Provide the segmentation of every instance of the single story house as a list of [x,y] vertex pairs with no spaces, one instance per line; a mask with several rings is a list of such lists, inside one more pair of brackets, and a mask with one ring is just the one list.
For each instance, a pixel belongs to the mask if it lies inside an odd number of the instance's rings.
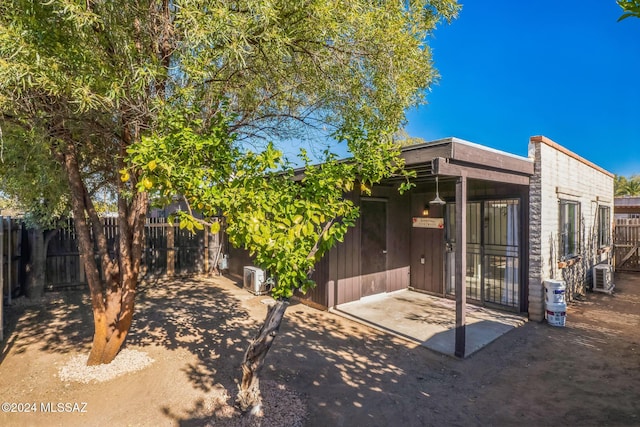
[[[348,232],[344,241],[336,246],[318,263],[313,277],[318,286],[301,298],[313,306],[328,308],[376,294],[408,288],[413,290],[456,300],[458,324],[464,325],[464,304],[470,303],[526,314],[532,320],[539,321],[544,318],[544,279],[566,279],[569,298],[585,291],[589,284],[591,267],[597,263],[609,261],[612,243],[613,175],[543,136],[530,137],[528,157],[519,156],[454,138],[447,138],[404,148],[402,153],[407,169],[415,171],[414,188],[401,195],[397,190],[399,182],[393,177],[373,187],[371,196],[355,194],[354,199],[361,209],[361,216],[355,227]],[[230,271],[240,275],[247,259],[234,250],[230,255]]]

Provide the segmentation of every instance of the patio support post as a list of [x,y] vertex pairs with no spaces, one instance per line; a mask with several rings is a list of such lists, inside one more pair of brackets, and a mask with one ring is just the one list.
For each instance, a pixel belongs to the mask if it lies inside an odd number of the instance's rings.
[[458,177],[456,184],[456,194],[455,198],[456,208],[455,212],[456,230],[455,277],[456,317],[455,342],[455,349],[454,353],[456,357],[464,358],[465,354],[466,326],[466,254],[467,238],[466,234],[467,188],[467,179],[466,174]]

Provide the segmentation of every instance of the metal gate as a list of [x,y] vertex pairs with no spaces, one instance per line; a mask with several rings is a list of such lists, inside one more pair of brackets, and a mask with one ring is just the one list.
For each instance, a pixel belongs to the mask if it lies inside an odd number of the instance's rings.
[[[519,199],[502,199],[480,202],[470,202],[467,206],[467,266],[466,270],[467,298],[476,303],[494,305],[515,310],[520,310],[521,294],[520,289],[521,279],[520,260],[521,212]],[[447,232],[448,240],[446,292],[450,295],[454,294],[453,266],[455,262],[455,204],[447,204]]]
[[614,259],[616,271],[640,271],[640,218],[629,219],[625,218],[619,218],[615,220],[614,241]]

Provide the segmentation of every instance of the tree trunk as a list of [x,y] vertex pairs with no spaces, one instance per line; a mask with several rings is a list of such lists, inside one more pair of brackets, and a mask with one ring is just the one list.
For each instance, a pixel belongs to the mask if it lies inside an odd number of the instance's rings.
[[[102,222],[96,211],[81,175],[75,144],[70,138],[61,148],[59,155],[67,175],[70,188],[72,207],[80,255],[89,287],[94,321],[94,333],[92,346],[86,365],[108,364],[116,357],[125,340],[132,322],[136,287],[139,273],[144,235],[144,226],[147,209],[147,197],[145,193],[134,192],[132,196],[120,196],[118,201],[119,209],[119,244],[116,259],[111,259]],[[102,270],[102,277],[98,268],[98,261]],[[132,189],[121,189],[120,194]]]
[[[119,240],[117,261],[111,262],[105,250],[104,258],[110,268],[105,268],[107,277],[103,285],[105,289],[102,305],[94,306],[94,319],[96,326],[93,345],[88,364],[106,364],[111,362],[117,355],[123,345],[132,323],[134,310],[136,291],[140,268],[144,235],[144,227],[148,203],[146,194],[138,193],[133,198],[130,206],[121,197],[119,201]],[[96,214],[92,213],[95,222],[99,220]],[[103,243],[106,249],[106,239]],[[99,247],[102,246],[98,239]]]
[[279,300],[269,307],[266,318],[257,336],[251,343],[246,351],[242,365],[243,374],[236,401],[242,411],[247,412],[248,410],[251,415],[260,415],[262,412],[262,400],[259,387],[259,374],[264,364],[264,360],[271,347],[280,327],[282,320],[290,301],[281,301]]
[[[81,261],[84,267],[86,279],[89,287],[94,320],[94,334],[92,348],[87,362],[88,366],[104,363],[103,356],[106,343],[109,337],[108,328],[113,319],[107,319],[104,297],[106,289],[105,283],[100,276],[94,252],[95,246],[101,253],[101,242],[94,240],[100,236],[99,224],[92,224],[92,217],[88,214],[87,197],[87,191],[81,176],[74,144],[70,142],[63,153],[65,170],[69,181],[74,221]],[[105,274],[109,280],[111,276],[105,270]],[[92,228],[97,234],[91,235]]]

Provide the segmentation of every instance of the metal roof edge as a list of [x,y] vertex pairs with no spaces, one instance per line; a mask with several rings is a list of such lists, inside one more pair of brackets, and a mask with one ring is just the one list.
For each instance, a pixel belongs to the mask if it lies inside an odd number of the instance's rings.
[[407,146],[402,148],[402,152],[406,152],[440,145],[444,145],[450,143],[462,144],[479,149],[490,152],[533,163],[534,160],[526,156],[522,156],[497,149],[455,137],[446,137],[414,145]]
[[456,143],[465,145],[502,155],[532,163],[535,161],[529,157],[515,154],[476,143],[459,138],[453,137],[452,136],[451,141]]
[[406,152],[434,146],[443,145],[453,142],[455,138],[451,137],[447,137],[445,138],[441,138],[436,140],[428,141],[418,144],[405,146],[401,148],[401,152]]

